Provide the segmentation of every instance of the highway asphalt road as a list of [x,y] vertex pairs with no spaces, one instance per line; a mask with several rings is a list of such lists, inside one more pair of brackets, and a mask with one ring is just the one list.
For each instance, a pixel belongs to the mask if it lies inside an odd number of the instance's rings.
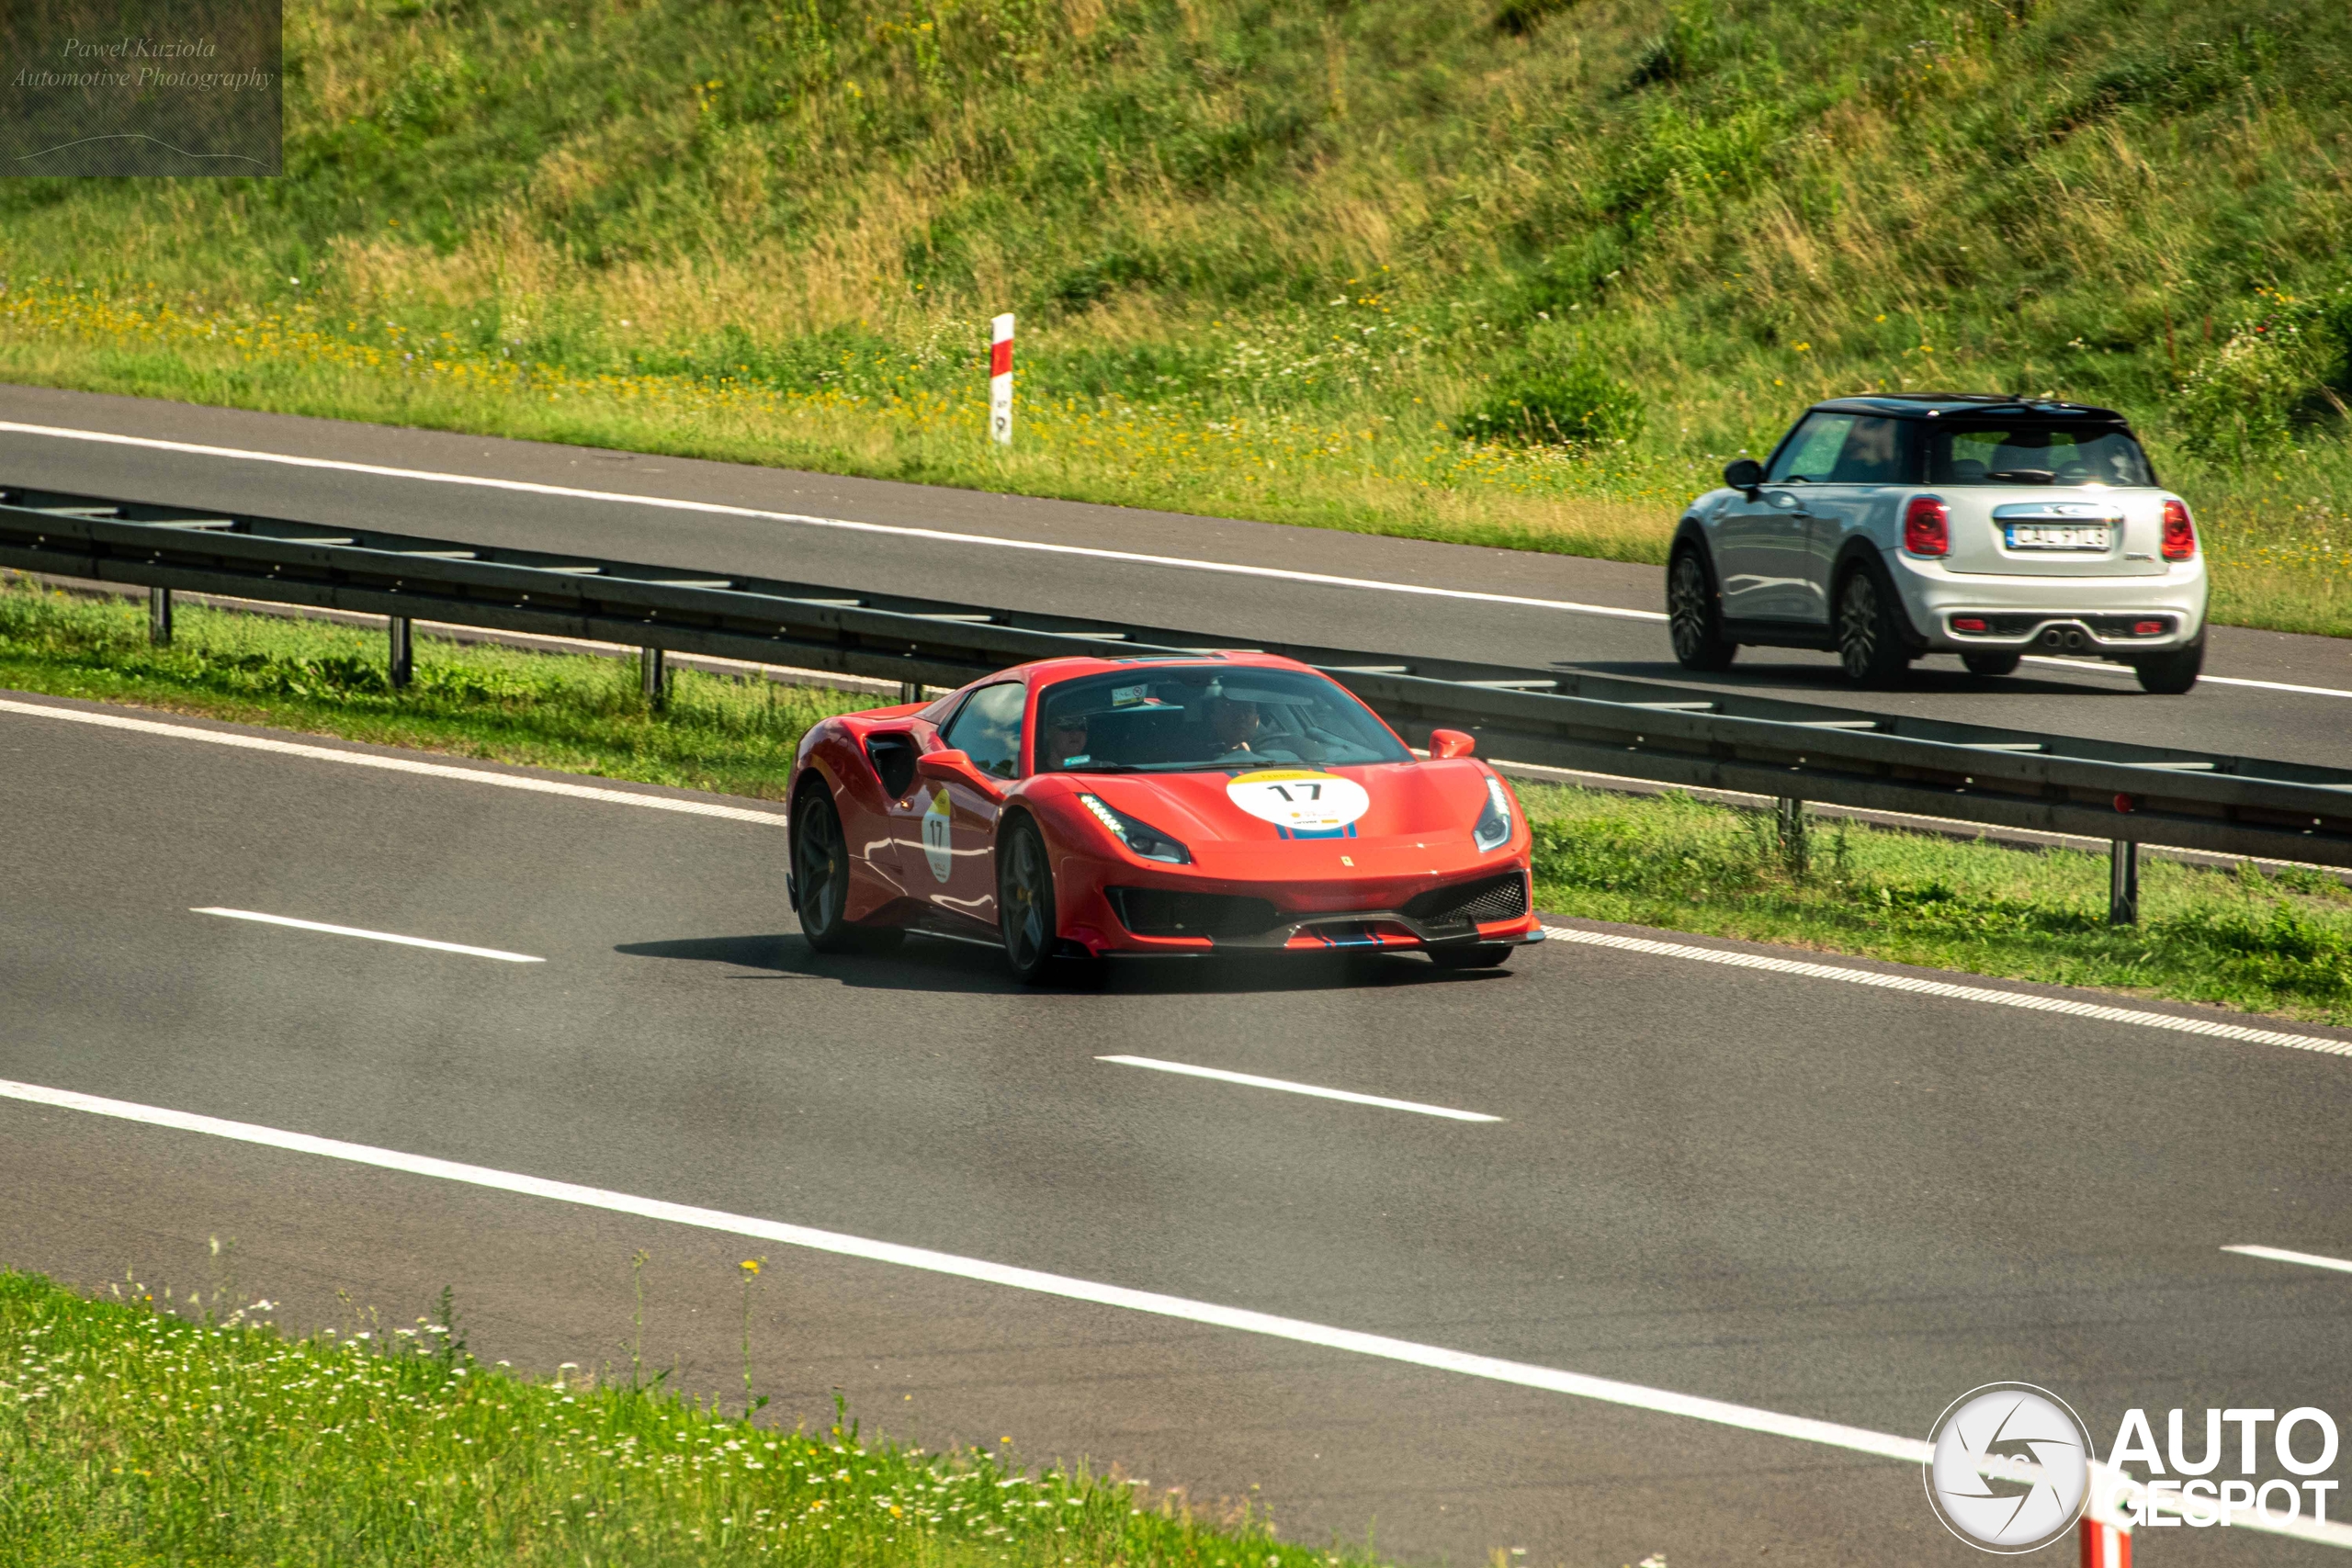
[[[628,787],[620,799],[494,786],[494,767],[420,773],[200,739],[260,733],[188,721],[164,733],[55,716],[103,709],[9,694],[0,710],[0,803],[14,831],[0,938],[0,1079],[323,1136],[1579,1372],[1917,1439],[1962,1392],[2014,1378],[2059,1391],[2107,1444],[2126,1407],[2352,1407],[2352,1276],[2224,1253],[2241,1244],[2352,1255],[2352,1174],[2341,1118],[2352,1057],[1555,940],[1499,973],[1448,976],[1419,962],[1126,972],[1097,992],[1020,993],[991,952],[919,941],[890,959],[811,955],[784,905],[780,818],[682,812],[700,797]],[[870,1424],[916,1441],[1012,1442],[1029,1460],[1089,1455],[1205,1499],[1251,1497],[1295,1538],[1363,1540],[1404,1559],[1613,1567],[1658,1551],[1678,1568],[1747,1560],[1864,1565],[1980,1562],[1930,1517],[1915,1465],[1680,1416],[519,1193],[37,1103],[0,1087],[0,1260],[79,1280],[207,1285],[209,1236],[233,1237],[236,1280],[300,1325],[338,1321],[338,1291],[401,1323],[453,1286],[476,1352],[537,1369],[614,1361],[630,1334],[630,1253],[648,1250],[647,1355],[694,1392],[737,1387],[735,1260],[767,1255],[753,1337],[759,1382],[786,1419],[822,1416],[838,1386]],[[2143,1531],[2143,1566],[2338,1562],[2331,1549],[2233,1529]],[[1125,1053],[1500,1116],[1473,1123],[1102,1063]],[[525,964],[194,912],[220,908],[534,956]]]
[[[1562,667],[2051,731],[2335,765],[2351,762],[2352,642],[2217,627],[2205,685],[2185,697],[2148,698],[2122,666],[2037,660],[2014,678],[1978,681],[1945,657],[1922,662],[1905,694],[1855,693],[1826,654],[1750,649],[1729,675],[1702,681],[1673,664],[1660,621],[1661,572],[1651,567],[743,467],[34,389],[0,387],[0,481],[232,509],[541,549],[1188,627],[1240,641],[1272,637],[1395,652]],[[595,491],[612,500],[448,483],[448,475]],[[863,531],[787,520],[786,513],[931,533]],[[74,438],[65,431],[213,448],[202,451]],[[1240,573],[1126,558],[1137,554],[1247,569]],[[766,511],[765,517],[679,509],[662,501]],[[1437,591],[1419,593],[1303,579],[1316,575]],[[287,456],[334,466],[295,466],[232,453]]]

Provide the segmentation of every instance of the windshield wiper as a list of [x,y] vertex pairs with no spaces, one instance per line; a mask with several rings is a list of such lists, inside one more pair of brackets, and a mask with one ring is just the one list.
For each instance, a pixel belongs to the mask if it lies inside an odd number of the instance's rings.
[[1066,773],[1131,773],[1144,771],[1138,764],[1116,761],[1090,761],[1083,762],[1067,762],[1051,771]]
[[1999,481],[2042,485],[2052,484],[2057,478],[2053,470],[2031,468],[1992,471],[1987,477]]

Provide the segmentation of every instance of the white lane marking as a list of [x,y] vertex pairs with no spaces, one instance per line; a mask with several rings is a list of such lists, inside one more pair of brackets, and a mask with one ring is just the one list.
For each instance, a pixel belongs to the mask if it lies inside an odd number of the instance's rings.
[[194,908],[190,912],[311,931],[452,953],[517,964],[544,963],[544,958],[499,950],[312,921],[254,911],[216,907]]
[[0,432],[125,446],[188,454],[548,496],[786,523],[823,528],[1317,584],[1656,622],[1669,618],[1662,612],[1432,586],[903,525],[896,525],[662,497],[251,450],[0,421]]
[[[1556,1369],[891,1243],[373,1146],[26,1083],[0,1079],[0,1099],[66,1110],[665,1222],[1267,1337],[1846,1450],[1924,1467],[1933,1455],[1924,1440]],[[2352,1548],[2352,1524],[2240,1519],[2235,1527]]]
[[[2324,696],[2352,697],[2352,690],[2207,674],[2200,674],[2199,682]],[[2076,673],[2088,672],[2134,675],[2128,667],[2105,662],[2048,656],[2027,655],[2024,661],[2064,668]]]
[[2256,1245],[2223,1246],[2222,1251],[2271,1260],[2296,1264],[2352,1274],[2352,1260],[2342,1259]]
[[781,811],[762,811],[436,763],[357,752],[98,712],[0,699],[0,712],[40,717],[343,764],[466,782],[510,789],[783,827],[787,819]]
[[1610,933],[1546,926],[1549,938],[1631,952],[1977,1002],[2247,1043],[2352,1056],[2352,1041],[2307,1035],[2094,1003],[1744,953],[1724,951]]
[[1500,1117],[1426,1104],[1331,1089],[1287,1080],[1153,1058],[1122,1055],[1096,1056],[1099,1061],[1363,1105],[1476,1122],[1498,1122]]

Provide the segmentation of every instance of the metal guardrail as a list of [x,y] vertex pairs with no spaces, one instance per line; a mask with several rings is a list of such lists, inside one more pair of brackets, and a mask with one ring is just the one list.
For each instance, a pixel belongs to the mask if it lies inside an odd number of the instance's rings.
[[[1470,729],[1491,757],[1778,797],[1788,827],[1802,831],[1793,802],[1813,801],[2105,839],[2116,844],[2115,914],[2129,919],[2136,898],[2135,844],[2145,841],[2228,854],[2352,866],[2352,771],[1879,714],[1619,678],[1267,640],[1254,645],[1324,669],[1417,743],[1434,727]],[[1014,663],[1066,654],[1125,657],[1233,646],[1194,631],[984,607],[902,595],[501,547],[274,518],[0,486],[0,567],[150,587],[155,635],[167,639],[172,590],[382,615],[390,618],[392,679],[405,680],[413,619],[639,646],[649,697],[661,696],[664,649],[879,677],[911,687],[953,687]]]

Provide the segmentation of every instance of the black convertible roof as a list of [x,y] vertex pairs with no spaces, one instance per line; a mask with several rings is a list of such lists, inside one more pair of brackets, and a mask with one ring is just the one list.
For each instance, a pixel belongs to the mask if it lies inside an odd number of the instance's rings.
[[2106,408],[2012,394],[1932,393],[1876,394],[1827,400],[1814,405],[1815,410],[1916,420],[1958,416],[2031,417],[2057,421],[2128,423],[2123,414]]

